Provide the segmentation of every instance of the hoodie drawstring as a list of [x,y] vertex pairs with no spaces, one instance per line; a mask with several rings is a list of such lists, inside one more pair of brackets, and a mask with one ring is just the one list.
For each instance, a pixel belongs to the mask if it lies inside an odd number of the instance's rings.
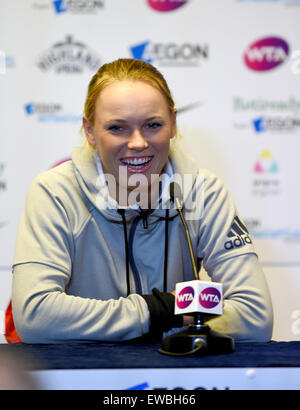
[[163,291],[166,292],[167,290],[167,278],[168,260],[168,233],[169,215],[169,209],[166,209],[165,226],[165,241],[164,260],[164,284]]
[[130,288],[129,269],[129,255],[128,248],[127,229],[127,225],[125,215],[125,210],[123,209],[117,209],[118,213],[121,215],[123,224],[124,234],[125,251],[126,259],[126,274],[127,292],[127,296],[129,296],[130,292]]
[[[126,273],[127,293],[127,297],[131,292],[130,288],[129,267],[129,250],[127,234],[127,225],[125,215],[125,210],[123,209],[118,209],[117,212],[121,215],[123,224],[124,238],[125,247],[126,263]],[[166,292],[167,290],[167,280],[168,258],[168,233],[169,213],[169,209],[166,209],[166,217],[164,218],[160,218],[165,220],[165,238],[164,261],[164,274],[163,291]],[[145,220],[144,223],[144,228],[145,226]]]

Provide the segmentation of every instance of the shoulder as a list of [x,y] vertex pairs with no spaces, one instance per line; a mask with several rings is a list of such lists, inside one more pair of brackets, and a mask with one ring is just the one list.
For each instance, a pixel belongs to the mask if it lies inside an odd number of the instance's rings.
[[72,160],[68,160],[63,163],[41,173],[35,177],[32,183],[34,185],[43,185],[48,186],[53,188],[57,188],[61,185],[71,183],[75,178],[74,170],[73,167]]
[[43,210],[43,214],[55,214],[56,212],[67,214],[69,219],[73,221],[75,225],[81,221],[86,219],[88,214],[84,199],[75,174],[74,166],[71,160],[69,160],[57,166],[38,175],[32,182],[27,193],[26,202],[26,208],[31,214]]
[[218,194],[222,193],[224,194],[228,194],[228,189],[222,178],[214,173],[214,172],[206,168],[202,168],[193,157],[189,154],[180,146],[176,146],[176,149],[173,148],[170,152],[169,160],[170,160],[173,170],[174,174],[180,176],[181,180],[192,181],[193,191],[195,191],[205,195],[205,197],[210,197],[213,193]]
[[72,193],[74,194],[78,189],[78,185],[75,174],[73,165],[71,160],[69,160],[49,170],[43,172],[36,176],[32,182],[29,189],[29,193],[36,191],[42,191],[47,192],[50,196],[67,197]]

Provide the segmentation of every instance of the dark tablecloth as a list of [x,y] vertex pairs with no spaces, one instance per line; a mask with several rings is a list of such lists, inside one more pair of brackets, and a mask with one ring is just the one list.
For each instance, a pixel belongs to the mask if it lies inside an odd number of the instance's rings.
[[248,343],[236,343],[235,352],[228,354],[216,355],[175,357],[163,355],[158,352],[159,344],[136,343],[79,343],[57,344],[27,344],[21,343],[0,345],[0,354],[10,354],[16,357],[20,356],[26,363],[28,370],[47,369],[73,369],[138,368],[195,368],[254,367],[300,367],[300,341],[292,341],[290,342]]

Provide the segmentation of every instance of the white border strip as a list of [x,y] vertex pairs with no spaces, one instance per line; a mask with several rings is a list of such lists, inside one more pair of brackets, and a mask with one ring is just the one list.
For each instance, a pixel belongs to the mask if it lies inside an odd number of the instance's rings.
[[300,368],[206,368],[178,369],[171,368],[165,369],[145,369],[95,369],[73,370],[45,370],[29,372],[36,380],[43,390],[148,390],[163,389],[172,390],[178,388],[185,390],[215,390],[300,390]]

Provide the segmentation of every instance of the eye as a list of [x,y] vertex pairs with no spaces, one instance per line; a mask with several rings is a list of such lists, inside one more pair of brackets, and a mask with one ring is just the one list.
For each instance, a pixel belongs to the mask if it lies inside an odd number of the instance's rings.
[[147,128],[154,129],[156,129],[162,126],[162,123],[158,121],[152,121],[147,124]]
[[112,132],[118,132],[122,131],[123,127],[122,127],[118,125],[111,125],[107,127],[108,130]]

